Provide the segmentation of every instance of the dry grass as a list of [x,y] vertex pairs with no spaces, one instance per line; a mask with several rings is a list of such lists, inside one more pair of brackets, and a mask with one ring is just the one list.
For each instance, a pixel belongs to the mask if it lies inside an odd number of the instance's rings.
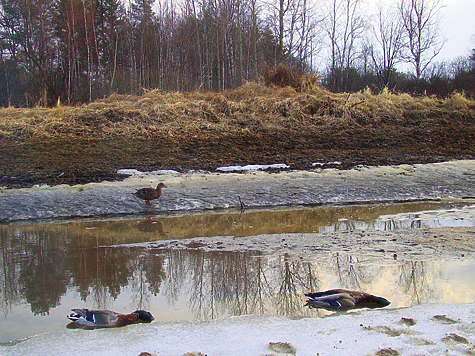
[[294,84],[295,78],[290,78],[292,86],[277,86],[268,81],[268,85],[255,82],[247,82],[242,87],[218,93],[169,93],[151,89],[141,96],[112,95],[108,98],[78,107],[61,106],[49,109],[40,107],[31,109],[5,108],[0,110],[0,138],[25,141],[61,138],[96,138],[119,137],[140,138],[163,137],[196,137],[229,134],[235,135],[295,131],[311,132],[319,130],[322,126],[348,127],[366,125],[395,124],[436,120],[456,120],[473,121],[475,117],[475,102],[457,93],[446,99],[431,97],[412,97],[407,94],[395,94],[385,90],[379,94],[373,94],[369,89],[353,94],[333,94],[317,86],[317,76],[298,77],[299,85]]

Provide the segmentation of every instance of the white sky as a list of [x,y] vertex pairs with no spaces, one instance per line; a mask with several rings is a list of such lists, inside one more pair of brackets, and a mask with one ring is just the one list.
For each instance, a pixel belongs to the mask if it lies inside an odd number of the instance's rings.
[[[475,48],[475,0],[442,0],[445,6],[441,11],[442,18],[441,31],[447,40],[443,48],[435,60],[438,61],[450,61],[455,59],[460,56],[466,56],[470,54],[470,50]],[[369,7],[375,7],[381,1],[384,3],[392,3],[393,0],[365,0]]]
[[[471,54],[471,50],[475,48],[475,0],[441,0],[445,6],[441,9],[441,34],[446,40],[445,44],[437,57],[431,62],[434,63],[445,61],[449,63],[461,56],[465,57]],[[368,11],[368,13],[373,13],[379,3],[390,5],[394,5],[394,0],[363,0],[362,5],[363,11]],[[414,69],[410,64],[399,63],[398,68],[403,71],[407,70],[410,72]],[[325,56],[319,57],[315,59],[314,65],[317,69],[322,64],[321,59]],[[313,0],[322,3],[326,0]],[[428,2],[433,0],[424,0]]]
[[440,60],[451,60],[456,58],[459,56],[465,56],[469,54],[471,49],[475,48],[475,0],[445,0],[446,7],[442,10],[443,14],[442,30],[445,34],[447,41],[437,59]]

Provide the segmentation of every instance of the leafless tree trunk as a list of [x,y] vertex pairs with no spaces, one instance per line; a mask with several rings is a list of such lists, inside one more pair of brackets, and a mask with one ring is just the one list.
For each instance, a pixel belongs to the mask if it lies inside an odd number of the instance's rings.
[[258,36],[258,32],[257,15],[258,9],[256,0],[251,0],[251,27],[249,33],[249,51],[248,62],[249,66],[248,73],[248,79],[257,77],[258,69],[258,52],[257,48]]
[[390,84],[392,73],[394,72],[396,64],[402,60],[403,38],[403,32],[404,30],[400,15],[397,9],[384,7],[380,4],[377,9],[376,23],[373,27],[373,32],[377,48],[371,47],[371,58],[374,65],[375,73],[380,79],[381,89]]
[[360,10],[361,0],[344,0],[345,16],[345,28],[342,40],[341,53],[341,68],[344,69],[345,92],[349,90],[349,71],[352,66],[355,59],[356,51],[356,41],[361,39],[366,27],[366,25]]
[[341,90],[340,85],[344,85],[344,90],[348,90],[349,72],[356,58],[356,51],[357,41],[362,39],[363,34],[366,28],[366,24],[360,11],[361,0],[331,0],[327,18],[326,18],[324,27],[330,41],[331,51],[331,90],[336,91]]
[[323,36],[317,34],[317,30],[323,21],[323,16],[319,16],[320,11],[316,6],[307,0],[299,0],[296,9],[298,24],[296,27],[296,50],[291,53],[297,59],[304,68],[302,69],[308,69],[312,68],[313,64],[312,56],[314,51],[321,48]]
[[442,0],[399,0],[398,5],[405,32],[405,40],[406,58],[414,67],[416,79],[420,79],[424,72],[437,54],[439,53],[445,43],[445,41],[440,34],[440,11],[443,7]]
[[339,30],[338,32],[340,13],[340,1],[336,0],[332,0],[328,9],[327,14],[324,21],[324,28],[328,36],[330,43],[331,50],[330,53],[330,90],[337,91],[337,79],[336,75],[338,52],[338,46],[337,42],[339,37]]
[[87,15],[85,0],[82,1],[83,9],[84,26],[85,36],[86,53],[87,59],[86,57],[87,65],[87,79],[86,77],[88,84],[88,102],[92,102],[92,88],[91,71],[92,73],[91,66],[91,55],[89,41],[88,28]]

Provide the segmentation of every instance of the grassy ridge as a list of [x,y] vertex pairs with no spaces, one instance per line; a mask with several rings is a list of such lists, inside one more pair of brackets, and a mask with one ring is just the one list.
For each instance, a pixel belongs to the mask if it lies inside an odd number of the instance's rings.
[[58,139],[120,138],[145,139],[157,137],[188,137],[192,138],[222,135],[240,135],[277,133],[318,133],[324,128],[349,129],[353,127],[391,125],[413,126],[423,122],[428,125],[432,123],[441,124],[455,121],[468,123],[475,120],[475,101],[466,98],[457,92],[445,99],[430,97],[413,97],[407,94],[393,94],[386,90],[379,94],[372,94],[370,90],[351,94],[333,94],[310,82],[306,85],[302,85],[298,88],[269,86],[254,82],[249,82],[239,88],[217,93],[167,93],[151,89],[141,96],[114,95],[87,105],[73,107],[61,105],[55,108],[0,108],[0,136],[1,140],[28,141]]

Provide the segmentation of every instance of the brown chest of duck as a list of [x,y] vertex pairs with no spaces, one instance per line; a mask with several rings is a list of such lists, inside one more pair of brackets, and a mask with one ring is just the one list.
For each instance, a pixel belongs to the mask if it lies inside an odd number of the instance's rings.
[[138,190],[134,193],[133,194],[139,198],[145,200],[147,204],[152,205],[151,200],[158,199],[162,194],[162,188],[166,188],[168,187],[162,182],[158,184],[156,188],[142,188]]

